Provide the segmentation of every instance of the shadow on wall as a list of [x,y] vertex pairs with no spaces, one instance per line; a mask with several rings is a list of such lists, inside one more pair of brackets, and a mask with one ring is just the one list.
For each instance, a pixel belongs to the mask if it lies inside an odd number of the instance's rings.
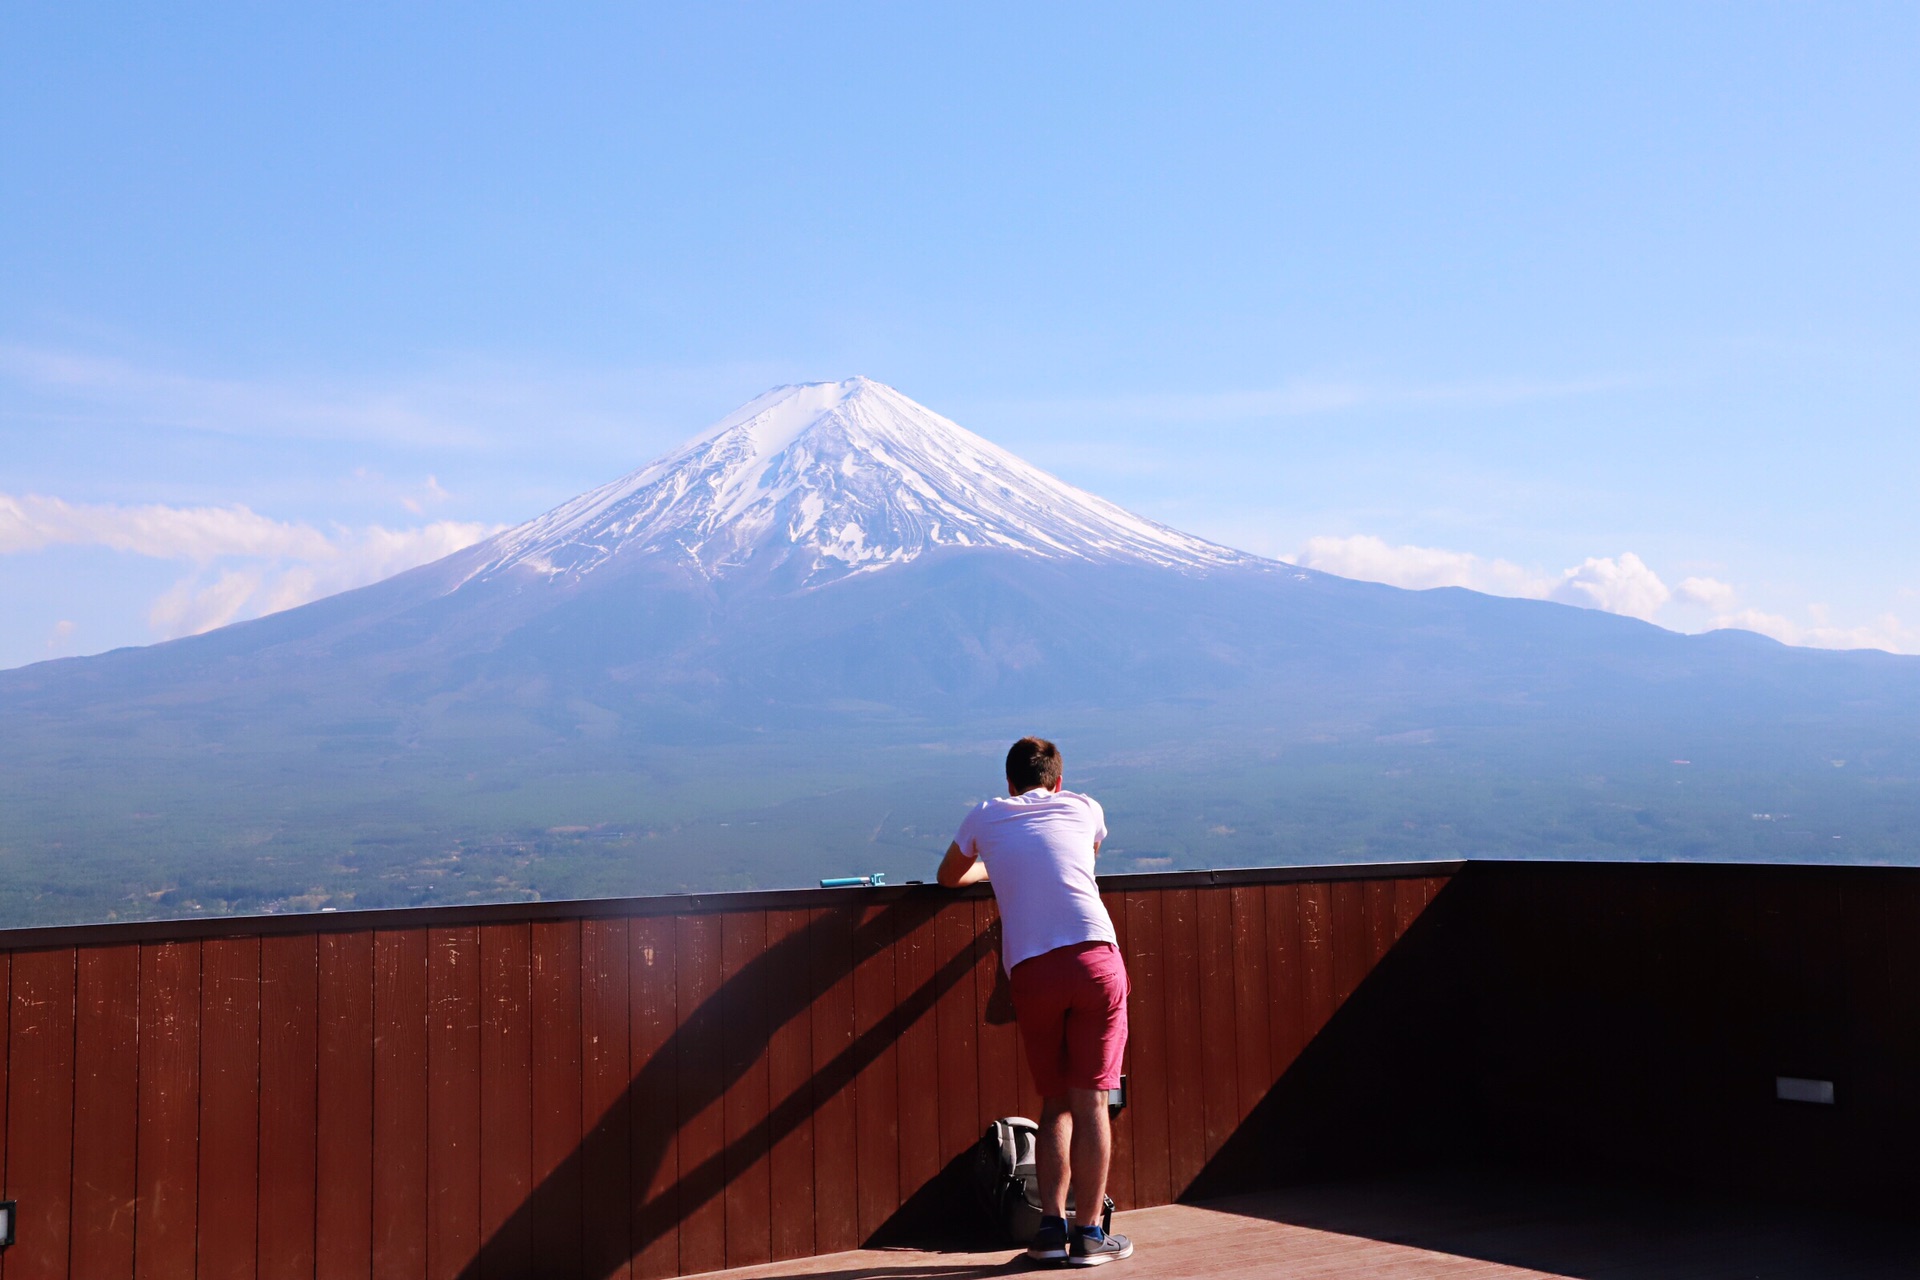
[[1190,1203],[1298,1179],[1406,1167],[1456,1155],[1473,1141],[1471,1084],[1465,1065],[1474,1014],[1466,979],[1467,892],[1457,879],[1442,890],[1357,986],[1207,1163],[1181,1199]]
[[[531,1257],[534,1223],[579,1213],[578,1200],[593,1170],[628,1167],[633,1200],[621,1206],[630,1231],[589,1232],[579,1274],[606,1277],[671,1233],[726,1190],[729,1174],[766,1157],[780,1140],[809,1122],[822,1102],[845,1088],[975,969],[977,954],[970,948],[946,961],[739,1136],[695,1165],[669,1169],[678,1126],[720,1101],[767,1050],[764,1038],[740,1034],[740,992],[765,993],[765,1028],[783,1027],[872,955],[927,924],[950,900],[938,895],[914,895],[884,906],[862,923],[852,907],[825,912],[751,959],[691,1011],[578,1146],[484,1243],[461,1275],[475,1280],[550,1274],[560,1260]],[[1205,1166],[1182,1199],[1204,1199],[1287,1178],[1404,1163],[1447,1149],[1461,1128],[1463,985],[1455,940],[1460,932],[1461,896],[1450,887],[1441,891],[1365,976]],[[954,1204],[968,1202],[967,1153],[960,1154],[869,1234],[867,1244],[968,1248],[984,1244]],[[811,980],[805,984],[772,979],[812,965]]]
[[[605,1117],[494,1233],[462,1271],[463,1280],[515,1280],[549,1274],[552,1268],[527,1253],[535,1222],[573,1212],[586,1171],[631,1163],[632,1235],[624,1242],[590,1241],[580,1274],[607,1277],[725,1190],[728,1172],[765,1157],[780,1139],[805,1124],[821,1100],[846,1087],[946,993],[970,974],[976,961],[971,949],[954,957],[814,1073],[810,1083],[775,1103],[764,1119],[701,1163],[681,1171],[665,1192],[641,1201],[661,1171],[681,1116],[694,1115],[717,1102],[751,1068],[766,1046],[730,1025],[736,1002],[728,998],[731,991],[787,992],[786,1003],[768,1005],[766,1026],[781,1026],[806,1010],[814,993],[848,978],[861,956],[884,947],[929,921],[944,904],[938,896],[916,895],[887,906],[856,927],[854,907],[830,910],[759,954],[694,1010],[632,1080]],[[812,965],[811,989],[770,981],[773,975]],[[676,1115],[656,1124],[626,1122],[659,1111],[661,1099],[677,1099]],[[682,1074],[677,1067],[682,1061],[718,1065],[715,1070]],[[851,947],[822,947],[821,941],[850,936]],[[833,959],[822,969],[823,953]]]

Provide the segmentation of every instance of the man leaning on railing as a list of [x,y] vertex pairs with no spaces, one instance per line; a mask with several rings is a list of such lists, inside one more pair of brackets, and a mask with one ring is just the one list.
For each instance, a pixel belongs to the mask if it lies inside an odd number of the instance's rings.
[[[1005,760],[1009,796],[987,800],[967,814],[938,871],[938,883],[951,889],[990,879],[1002,921],[1002,952],[1022,1043],[1042,1101],[1037,1166],[1044,1221],[1026,1256],[1086,1267],[1128,1258],[1132,1242],[1099,1226],[1110,1156],[1109,1091],[1118,1087],[1127,1033],[1128,980],[1112,922],[1099,896],[1094,872],[1095,856],[1107,834],[1101,805],[1086,795],[1062,790],[1062,762],[1054,743],[1028,736],[1013,744]],[[1070,1174],[1076,1220],[1070,1230],[1065,1215]]]

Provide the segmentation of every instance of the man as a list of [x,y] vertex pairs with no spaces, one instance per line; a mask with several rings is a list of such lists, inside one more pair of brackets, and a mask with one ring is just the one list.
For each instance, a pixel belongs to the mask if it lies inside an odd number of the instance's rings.
[[[1012,745],[1005,762],[1009,796],[985,801],[966,816],[938,871],[939,883],[952,889],[990,879],[1002,921],[1002,964],[1007,970],[1021,1039],[1043,1104],[1036,1155],[1044,1221],[1026,1256],[1087,1267],[1128,1258],[1133,1248],[1126,1236],[1105,1233],[1099,1225],[1111,1149],[1107,1092],[1118,1086],[1126,1038],[1128,981],[1111,921],[1097,893],[1094,858],[1107,833],[1101,806],[1089,796],[1062,790],[1062,758],[1052,742],[1029,736]],[[1064,1218],[1070,1178],[1077,1219],[1070,1229]]]

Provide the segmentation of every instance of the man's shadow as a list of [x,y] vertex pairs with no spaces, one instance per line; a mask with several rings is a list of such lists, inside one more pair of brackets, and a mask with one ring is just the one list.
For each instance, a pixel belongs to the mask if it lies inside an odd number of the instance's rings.
[[[810,1080],[775,1102],[764,1118],[692,1168],[684,1168],[666,1190],[647,1198],[677,1135],[680,1117],[696,1115],[719,1100],[766,1052],[763,1036],[741,1034],[737,1021],[742,1006],[765,1010],[768,1033],[808,1010],[817,995],[851,976],[860,959],[883,951],[965,899],[929,891],[910,892],[857,923],[862,907],[830,908],[752,958],[693,1010],[633,1078],[605,1116],[486,1241],[461,1273],[463,1280],[514,1280],[554,1274],[557,1259],[532,1256],[539,1223],[579,1218],[588,1171],[630,1167],[629,1232],[585,1231],[579,1275],[605,1278],[724,1191],[729,1173],[767,1156],[777,1142],[809,1121],[818,1103],[851,1083],[947,992],[969,977],[977,962],[976,947],[962,949],[825,1063],[816,1064]],[[681,1062],[713,1063],[718,1069],[680,1073]],[[810,971],[810,982],[794,983],[790,974]],[[665,1122],[646,1121],[665,1112]]]

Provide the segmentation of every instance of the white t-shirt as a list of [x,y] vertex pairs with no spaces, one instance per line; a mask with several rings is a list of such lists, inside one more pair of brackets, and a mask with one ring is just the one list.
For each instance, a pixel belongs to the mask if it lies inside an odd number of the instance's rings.
[[1016,796],[986,800],[966,815],[954,840],[963,853],[984,861],[1002,920],[1002,962],[1008,972],[1022,961],[1063,946],[1092,941],[1117,942],[1117,935],[1098,893],[1095,877],[1095,844],[1107,836],[1102,807],[1089,796],[1065,790],[1054,792],[1041,788]]

